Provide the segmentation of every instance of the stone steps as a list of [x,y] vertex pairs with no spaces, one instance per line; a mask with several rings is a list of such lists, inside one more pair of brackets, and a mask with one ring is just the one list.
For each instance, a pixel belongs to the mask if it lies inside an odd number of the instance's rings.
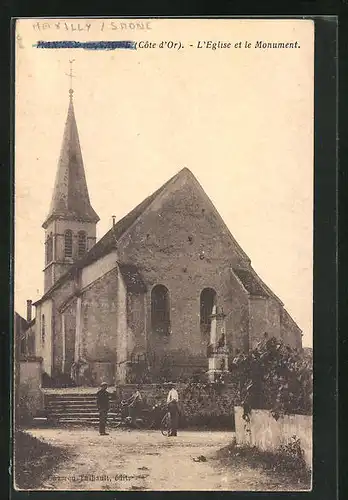
[[65,407],[84,408],[95,408],[97,405],[96,401],[90,402],[89,401],[85,402],[81,401],[77,402],[73,401],[63,401],[65,402],[59,401],[48,401],[47,406],[51,408],[60,407]]
[[98,413],[98,409],[96,407],[90,408],[84,408],[64,407],[59,407],[55,408],[47,408],[48,412],[53,415],[62,414],[89,414]]
[[[57,426],[64,425],[98,425],[99,421],[99,415],[96,398],[96,393],[91,394],[71,392],[73,393],[55,394],[45,394],[45,412],[48,422]],[[110,410],[108,413],[107,425],[118,424],[121,418],[119,412],[115,410],[114,394],[111,394],[110,403]]]

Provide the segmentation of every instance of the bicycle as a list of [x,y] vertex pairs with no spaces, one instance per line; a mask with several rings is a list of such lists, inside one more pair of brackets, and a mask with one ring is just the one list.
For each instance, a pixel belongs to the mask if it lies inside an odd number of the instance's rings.
[[161,421],[160,428],[162,435],[168,437],[170,432],[170,413],[167,411],[163,417]]
[[129,411],[127,403],[124,401],[122,401],[119,409],[119,413],[120,419],[114,426],[116,428],[123,427],[135,429],[151,429],[158,428],[159,421],[158,414],[159,409],[158,405],[151,407],[143,408],[139,411],[139,415],[132,419],[129,415]]

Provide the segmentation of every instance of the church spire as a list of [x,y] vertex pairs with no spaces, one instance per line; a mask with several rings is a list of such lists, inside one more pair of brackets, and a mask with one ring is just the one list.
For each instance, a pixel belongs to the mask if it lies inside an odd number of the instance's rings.
[[95,223],[99,221],[99,217],[92,207],[90,202],[86,179],[74,110],[73,99],[74,91],[72,87],[72,65],[73,61],[70,61],[70,72],[68,75],[70,78],[69,101],[68,111],[65,126],[53,193],[49,213],[42,226],[46,228],[50,221],[55,218],[71,220],[76,220]]

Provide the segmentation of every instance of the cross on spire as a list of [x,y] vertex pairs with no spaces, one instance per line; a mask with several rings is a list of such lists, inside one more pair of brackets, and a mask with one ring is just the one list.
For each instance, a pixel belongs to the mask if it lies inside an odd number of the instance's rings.
[[72,82],[72,78],[76,76],[72,74],[72,65],[75,60],[73,59],[74,60],[69,60],[70,66],[70,72],[65,74],[70,77],[70,87],[69,92],[70,98],[71,100],[74,92]]

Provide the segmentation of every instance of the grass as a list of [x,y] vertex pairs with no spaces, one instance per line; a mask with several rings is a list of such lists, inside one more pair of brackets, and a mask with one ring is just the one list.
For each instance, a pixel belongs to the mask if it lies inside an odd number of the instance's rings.
[[249,467],[261,470],[274,479],[276,477],[278,482],[286,487],[287,490],[310,490],[311,486],[311,472],[306,465],[303,458],[294,456],[283,451],[275,452],[262,451],[255,447],[238,446],[235,442],[217,451],[216,458],[226,465],[233,467]]
[[37,439],[23,431],[17,430],[15,434],[15,443],[14,448],[15,456],[14,460],[15,466],[15,488],[22,490],[32,490],[39,489],[43,480],[51,474],[53,469],[62,461],[69,457],[66,449],[52,446]]

